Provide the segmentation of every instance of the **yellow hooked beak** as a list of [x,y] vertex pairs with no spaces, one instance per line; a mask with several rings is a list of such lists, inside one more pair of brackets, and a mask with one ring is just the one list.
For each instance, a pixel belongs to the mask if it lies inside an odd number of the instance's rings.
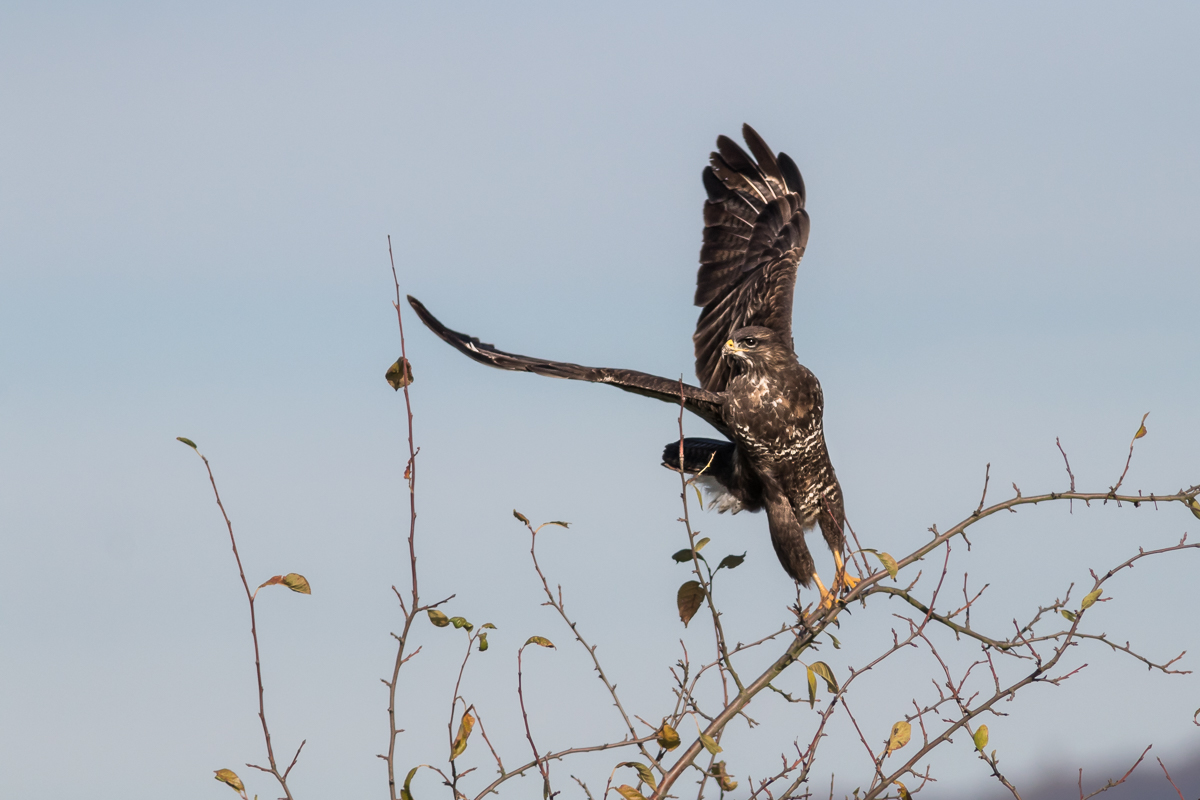
[[726,353],[733,353],[746,352],[747,348],[740,347],[735,343],[733,339],[730,339],[724,344],[723,348]]

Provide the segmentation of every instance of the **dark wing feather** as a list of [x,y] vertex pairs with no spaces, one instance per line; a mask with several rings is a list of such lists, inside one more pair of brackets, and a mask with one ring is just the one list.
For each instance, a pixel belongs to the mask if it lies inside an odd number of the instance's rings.
[[721,395],[674,380],[663,378],[632,370],[587,367],[571,363],[550,361],[504,352],[471,336],[448,329],[428,311],[422,303],[412,296],[408,296],[408,301],[424,324],[440,338],[473,360],[499,369],[529,372],[550,377],[609,384],[621,389],[678,405],[683,394],[685,407],[728,436],[730,432],[721,418]]
[[702,178],[709,198],[704,207],[704,234],[694,303],[703,307],[693,338],[696,358],[696,372],[705,390],[723,392],[729,377],[728,368],[721,360],[721,347],[735,329],[757,324],[783,333],[790,342],[792,307],[797,266],[807,243],[810,222],[804,209],[805,189],[798,167],[785,153],[775,154],[748,124],[742,131],[753,158],[729,138],[721,137]]

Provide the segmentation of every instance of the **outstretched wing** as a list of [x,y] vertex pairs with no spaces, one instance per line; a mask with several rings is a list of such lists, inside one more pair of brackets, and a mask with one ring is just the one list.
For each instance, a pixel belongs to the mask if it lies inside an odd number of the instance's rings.
[[730,368],[721,359],[721,347],[735,329],[753,325],[764,326],[783,333],[790,341],[792,306],[797,267],[805,249],[809,232],[809,217],[804,209],[805,191],[802,177],[794,162],[784,153],[775,154],[749,125],[743,125],[743,134],[753,158],[729,138],[721,136],[702,177],[709,197],[704,206],[704,231],[694,304],[703,307],[694,336],[697,375],[703,388],[717,393],[725,390]]
[[504,352],[473,337],[448,329],[428,311],[422,303],[412,296],[408,296],[408,301],[424,324],[440,338],[473,360],[500,369],[529,372],[550,377],[609,384],[621,389],[679,405],[682,394],[686,408],[704,419],[724,434],[729,435],[729,430],[721,418],[721,396],[713,392],[673,380],[631,370],[587,367],[571,363],[550,361]]

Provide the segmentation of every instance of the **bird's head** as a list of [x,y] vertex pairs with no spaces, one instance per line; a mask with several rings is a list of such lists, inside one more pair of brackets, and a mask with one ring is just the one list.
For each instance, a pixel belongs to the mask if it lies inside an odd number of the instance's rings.
[[734,331],[722,348],[722,355],[737,364],[747,367],[763,366],[781,356],[786,356],[787,346],[780,341],[781,335],[772,329],[760,326],[749,326]]

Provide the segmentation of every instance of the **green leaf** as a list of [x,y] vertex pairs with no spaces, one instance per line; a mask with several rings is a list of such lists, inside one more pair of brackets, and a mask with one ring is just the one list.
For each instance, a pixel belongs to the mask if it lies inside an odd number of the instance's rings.
[[615,790],[626,800],[647,800],[644,796],[631,786],[622,784]]
[[420,767],[419,766],[413,768],[408,772],[401,791],[401,800],[414,800],[410,787],[411,781]]
[[544,637],[535,635],[530,637],[525,643],[525,647],[530,644],[535,644],[542,647],[556,649],[552,642]]
[[478,651],[483,652],[487,650],[489,646],[486,632],[481,632],[478,638]]
[[704,509],[704,503],[702,494],[699,486],[693,483],[693,488],[697,496],[697,500],[699,505],[701,509]]
[[177,437],[176,436],[177,440],[194,449],[198,449],[196,444],[190,439],[185,437]]
[[529,519],[519,512],[514,509],[513,512],[513,516],[524,524],[529,525],[530,523]]
[[898,573],[898,565],[894,558],[889,554],[885,552],[879,552],[875,554],[890,576],[894,581]]
[[657,790],[657,786],[655,778],[650,768],[643,764],[631,761],[618,764],[618,767],[632,767],[637,771],[640,780],[650,786],[651,790]]
[[497,627],[493,624],[489,622],[488,623],[484,623],[481,627],[483,629],[497,629]]
[[835,649],[840,649],[840,642],[837,637],[827,631],[830,638]]
[[1090,608],[1099,598],[1102,592],[1102,588],[1098,588],[1084,596],[1081,605],[1081,611]]
[[728,555],[722,559],[717,568],[718,570],[722,568],[733,569],[739,566],[744,562],[746,555],[745,551],[741,556],[733,555]]
[[465,628],[469,632],[473,630],[473,625],[464,618],[459,616],[449,618],[449,622],[457,629]]
[[697,553],[704,548],[711,540],[707,536],[699,540],[696,544],[694,549]]
[[983,724],[978,727],[973,736],[973,742],[977,750],[982,752],[988,743],[989,734],[987,725]]
[[1076,619],[1076,614],[1071,611],[1066,609],[1062,609],[1061,612],[1062,616],[1066,618],[1069,621],[1074,622]]
[[818,661],[811,664],[811,669],[824,679],[827,685],[827,689],[829,693],[836,693],[838,690],[838,684],[829,666],[824,661]]
[[440,611],[436,609],[428,609],[427,613],[431,623],[439,628],[446,627],[450,624],[450,620]]
[[672,559],[678,563],[688,562],[692,560],[692,550],[684,548],[678,551],[672,555]]
[[677,606],[681,620],[686,627],[700,607],[704,599],[704,590],[697,581],[691,580],[681,585],[677,593]]
[[712,737],[702,732],[699,735],[699,739],[704,747],[709,753],[714,755],[722,751],[722,749]]
[[807,668],[807,679],[810,708],[814,707],[815,705],[817,686],[817,678],[815,673],[811,668]]
[[401,357],[388,368],[385,373],[385,379],[392,388],[397,391],[413,383],[413,376],[411,364],[406,358]]
[[675,749],[682,743],[677,731],[664,721],[661,727],[656,733],[656,742],[663,748],[669,751]]

